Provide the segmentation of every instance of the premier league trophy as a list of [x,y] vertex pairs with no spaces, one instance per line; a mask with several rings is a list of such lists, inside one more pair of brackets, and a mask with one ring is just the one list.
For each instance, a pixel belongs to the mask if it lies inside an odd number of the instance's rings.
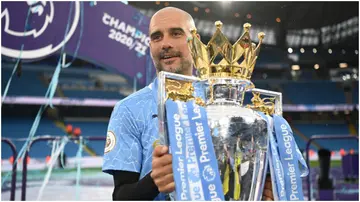
[[[286,157],[275,152],[280,140],[276,143],[272,139],[273,127],[276,131],[275,117],[282,117],[282,93],[258,89],[250,81],[265,33],[258,33],[259,42],[256,46],[250,39],[250,24],[244,24],[244,33],[233,46],[221,31],[222,23],[217,20],[215,33],[207,45],[203,44],[196,35],[196,30],[192,30],[192,37],[188,42],[197,72],[197,76],[186,76],[161,71],[158,76],[158,103],[160,143],[164,145],[169,145],[173,160],[173,167],[175,186],[174,200],[261,200],[268,163],[270,163],[274,195],[276,200],[287,200],[296,199],[297,195],[290,198],[291,191],[287,196],[285,169],[282,165],[281,157]],[[291,148],[286,147],[285,149],[297,148],[292,138],[286,138]],[[244,104],[245,94],[252,95],[251,104]],[[297,174],[291,182],[299,183],[299,175]],[[214,59],[219,56],[223,59],[215,65]],[[293,149],[292,156],[298,157],[297,149]]]

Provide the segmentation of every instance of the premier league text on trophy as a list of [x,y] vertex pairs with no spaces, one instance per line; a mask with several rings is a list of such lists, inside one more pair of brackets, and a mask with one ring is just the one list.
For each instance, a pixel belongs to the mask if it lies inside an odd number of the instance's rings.
[[281,130],[284,142],[284,145],[286,149],[286,157],[283,159],[287,162],[288,166],[288,171],[287,169],[286,174],[290,176],[291,192],[290,196],[290,200],[299,200],[299,198],[297,198],[298,190],[297,192],[298,186],[298,184],[295,171],[295,165],[292,163],[291,163],[294,159],[293,154],[293,150],[291,144],[293,140],[289,133],[287,126],[285,124],[281,124]]
[[[189,126],[189,118],[187,114],[187,108],[186,103],[182,104],[178,103],[179,110],[179,114],[176,113],[173,115],[175,128],[176,146],[173,151],[178,158],[178,162],[177,171],[179,172],[181,181],[181,190],[176,190],[181,192],[181,200],[190,200],[186,197],[190,194],[194,200],[204,200],[203,189],[202,184],[200,178],[201,177],[198,162],[201,164],[208,164],[210,161],[208,149],[206,143],[203,125],[204,124],[200,121],[202,117],[199,105],[194,105],[193,111],[194,115],[191,119],[191,121],[194,121],[196,125],[196,132],[192,138],[192,135]],[[211,200],[221,200],[217,195],[216,188],[216,184],[210,183],[207,188],[210,194]],[[200,147],[200,156],[197,160],[197,155],[196,155],[193,137],[196,137]],[[189,173],[189,186],[188,188],[185,176],[185,172]],[[186,156],[184,153],[183,137],[186,139]],[[184,162],[184,158],[186,158],[186,162]]]

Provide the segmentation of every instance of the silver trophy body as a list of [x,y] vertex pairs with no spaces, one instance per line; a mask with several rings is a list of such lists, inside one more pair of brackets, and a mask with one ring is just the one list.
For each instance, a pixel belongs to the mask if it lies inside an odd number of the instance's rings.
[[160,140],[161,144],[168,145],[168,134],[166,128],[165,104],[166,98],[166,79],[170,79],[189,82],[192,82],[195,89],[194,96],[202,99],[205,103],[210,131],[219,169],[219,174],[222,182],[225,200],[244,200],[257,201],[261,200],[267,170],[268,146],[268,137],[267,122],[255,111],[244,106],[243,102],[245,93],[252,92],[258,92],[264,95],[275,97],[275,114],[282,114],[281,104],[282,100],[281,93],[253,88],[248,90],[250,83],[245,80],[229,78],[221,78],[201,79],[197,77],[193,77],[164,72],[160,72],[158,76],[159,81],[158,90],[158,111]]

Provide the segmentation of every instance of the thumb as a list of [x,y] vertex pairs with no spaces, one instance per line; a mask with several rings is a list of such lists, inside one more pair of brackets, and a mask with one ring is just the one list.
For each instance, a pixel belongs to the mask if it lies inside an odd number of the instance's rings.
[[168,147],[166,146],[159,145],[157,146],[156,146],[154,150],[153,155],[159,157],[167,153],[168,149]]
[[163,146],[161,150],[161,153],[162,155],[168,152],[168,147],[167,146]]

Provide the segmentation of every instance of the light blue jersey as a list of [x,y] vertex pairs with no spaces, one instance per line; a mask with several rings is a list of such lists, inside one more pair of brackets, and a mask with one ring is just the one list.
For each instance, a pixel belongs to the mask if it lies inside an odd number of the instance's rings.
[[[118,102],[114,108],[109,122],[102,171],[111,174],[113,170],[136,172],[140,173],[140,180],[152,170],[152,162],[153,144],[155,140],[159,139],[158,132],[157,103],[157,85],[158,81],[156,78],[153,83],[137,92]],[[159,194],[154,200],[165,200],[165,194]]]

